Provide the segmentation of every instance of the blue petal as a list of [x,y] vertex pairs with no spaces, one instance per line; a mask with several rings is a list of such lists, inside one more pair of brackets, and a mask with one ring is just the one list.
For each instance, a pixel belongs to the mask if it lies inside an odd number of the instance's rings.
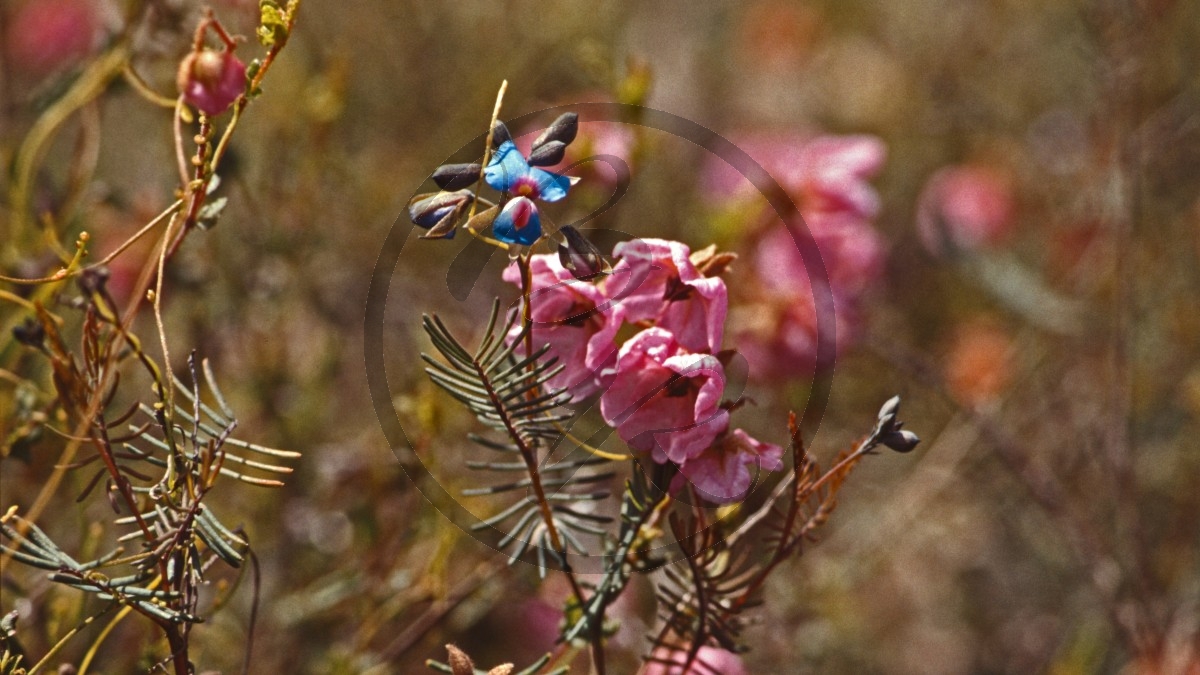
[[548,202],[555,202],[565,198],[572,183],[571,178],[566,176],[532,167],[527,170],[537,183],[539,196],[541,200]]
[[485,181],[493,188],[500,191],[508,191],[518,179],[527,175],[531,169],[528,163],[512,141],[505,141],[493,154],[485,170]]
[[[512,244],[531,245],[540,238],[542,231],[539,212],[531,201],[523,197],[509,201],[496,217],[493,223],[493,234],[496,239],[503,242]],[[531,211],[523,227],[517,228],[514,216],[522,208],[519,202],[523,201],[529,203]]]

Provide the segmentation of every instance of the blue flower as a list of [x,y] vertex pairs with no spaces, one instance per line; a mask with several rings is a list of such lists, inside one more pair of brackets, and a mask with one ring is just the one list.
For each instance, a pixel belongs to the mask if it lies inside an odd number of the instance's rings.
[[493,222],[493,233],[497,240],[507,243],[530,245],[539,239],[542,233],[539,214],[534,200],[555,202],[565,198],[573,182],[572,178],[532,167],[511,140],[506,140],[496,150],[484,171],[484,179],[492,188],[512,195]]

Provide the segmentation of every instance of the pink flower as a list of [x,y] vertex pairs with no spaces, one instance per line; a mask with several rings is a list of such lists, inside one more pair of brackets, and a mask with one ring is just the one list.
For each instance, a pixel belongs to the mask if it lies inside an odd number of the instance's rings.
[[682,476],[688,480],[702,497],[716,503],[730,503],[744,499],[751,486],[753,466],[762,471],[777,471],[783,468],[782,455],[783,451],[780,446],[761,442],[751,437],[740,428],[724,436],[701,455],[681,465]]
[[[795,199],[802,214],[807,218],[817,213],[842,213],[865,219],[875,218],[880,208],[878,195],[868,181],[881,169],[886,157],[886,147],[879,138],[868,135],[827,136],[808,137],[792,134],[758,135],[733,139],[734,143],[759,163]],[[723,160],[713,159],[704,180],[707,193],[719,198],[735,197],[752,193],[757,188]]]
[[[574,398],[582,398],[593,393],[603,385],[601,372],[615,363],[617,351],[614,339],[621,324],[621,309],[610,306],[602,292],[592,283],[575,279],[561,264],[557,255],[543,254],[530,257],[532,322],[532,343],[535,349],[550,344],[549,356],[558,358],[558,364],[566,367],[547,383],[553,388],[569,388]],[[520,269],[513,263],[503,271],[502,279],[521,287]],[[513,340],[520,331],[519,321],[508,337]]]
[[[883,275],[885,257],[882,239],[873,227],[857,219],[825,216],[805,219],[803,224],[798,223],[792,227],[806,226],[820,254],[829,285],[839,294],[849,297],[857,295],[867,290]],[[754,251],[753,265],[758,278],[766,288],[776,293],[793,294],[807,289],[812,281],[819,281],[820,270],[807,270],[800,248],[805,242],[799,229],[796,236],[786,227],[775,226],[764,232],[759,239]]]
[[205,48],[188,54],[181,63],[177,75],[177,85],[186,102],[207,115],[217,115],[224,111],[246,90],[246,66],[229,50],[218,51]]
[[833,293],[825,296],[833,305],[818,312],[815,306],[815,298],[810,289],[790,296],[768,294],[757,302],[742,305],[734,323],[742,328],[736,336],[737,349],[747,361],[751,376],[758,379],[775,381],[785,379],[812,377],[818,371],[825,372],[834,366],[836,359],[856,342],[861,331],[862,316],[856,301]]
[[721,347],[728,299],[724,281],[718,277],[703,277],[689,260],[690,250],[682,243],[658,239],[640,239],[620,243],[613,249],[617,262],[604,286],[605,294],[622,309],[625,319],[631,322],[654,320],[657,326],[671,331],[682,346],[693,352],[717,352]]
[[[741,328],[737,336],[737,348],[746,358],[755,377],[774,379],[808,376],[832,366],[836,357],[853,344],[859,332],[862,316],[859,307],[862,295],[881,277],[884,260],[883,245],[875,229],[855,218],[825,216],[807,220],[809,232],[814,240],[827,276],[827,286],[814,270],[810,278],[797,242],[787,228],[775,226],[761,235],[751,259],[760,286],[749,293],[734,323]],[[818,307],[817,299],[831,303]],[[832,347],[822,352],[822,344]]]
[[652,459],[657,463],[675,462],[681,464],[702,454],[728,425],[728,412],[719,406],[725,383],[722,364],[712,355],[691,353],[682,347],[672,332],[656,327],[644,330],[628,340],[620,349],[612,382],[600,399],[601,414],[606,421],[631,448],[651,453]]
[[1013,199],[1008,178],[992,168],[982,166],[960,165],[941,169],[930,178],[918,199],[917,216],[918,233],[923,244],[935,255],[958,250],[972,251],[999,243],[1010,232],[1012,224]]
[[698,650],[697,662],[685,671],[683,667],[686,661],[687,650],[669,650],[660,647],[653,652],[653,657],[669,661],[670,664],[655,662],[647,663],[641,671],[641,675],[749,675],[749,672],[739,656],[732,652],[716,647],[705,645]]
[[42,76],[74,62],[87,55],[95,45],[100,33],[98,5],[94,0],[30,0],[19,7],[12,15],[6,31],[5,51],[18,73],[23,72],[35,77]]

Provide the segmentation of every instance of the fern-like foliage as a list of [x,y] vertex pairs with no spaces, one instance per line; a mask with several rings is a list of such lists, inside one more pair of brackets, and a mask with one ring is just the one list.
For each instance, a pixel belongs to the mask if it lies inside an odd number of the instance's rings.
[[571,397],[566,390],[550,388],[546,383],[563,369],[554,358],[547,358],[548,344],[522,358],[517,355],[518,346],[525,342],[528,326],[506,341],[518,317],[514,311],[502,325],[499,321],[500,302],[495,300],[480,346],[471,352],[456,339],[436,315],[423,317],[423,326],[445,363],[423,353],[430,378],[457,400],[464,404],[493,434],[468,436],[473,442],[499,455],[494,461],[469,461],[467,467],[502,477],[490,486],[463,490],[469,496],[522,492],[524,496],[477,525],[475,529],[496,528],[508,531],[498,543],[514,561],[524,556],[531,546],[536,546],[537,564],[544,575],[547,553],[564,566],[568,547],[583,556],[588,553],[580,538],[584,535],[605,536],[601,525],[612,519],[593,513],[593,503],[608,497],[610,492],[588,486],[608,481],[614,474],[590,468],[607,460],[579,450],[558,461],[549,458],[564,436],[562,424],[575,416],[566,406]]
[[[51,580],[133,609],[158,622],[189,625],[200,621],[197,610],[199,588],[212,564],[219,559],[236,568],[242,566],[249,544],[245,534],[224,525],[203,501],[222,475],[258,486],[276,487],[283,483],[257,474],[281,475],[291,473],[290,467],[249,459],[229,449],[279,459],[294,459],[299,453],[268,448],[232,438],[237,422],[220,392],[207,360],[202,365],[205,382],[217,409],[203,402],[194,354],[188,361],[193,380],[190,387],[174,377],[174,391],[182,402],[168,410],[165,391],[156,385],[159,401],[155,406],[137,405],[110,421],[104,417],[103,406],[92,422],[88,438],[95,453],[68,467],[76,470],[102,464],[83,490],[81,501],[104,479],[113,509],[126,514],[114,519],[116,525],[133,529],[118,539],[119,544],[139,543],[135,551],[127,556],[123,547],[95,560],[80,562],[67,553],[35,524],[9,512],[0,526],[5,541],[0,550],[25,564],[49,571]],[[98,377],[85,375],[92,360],[85,357],[85,369],[74,369],[80,380],[99,381]],[[127,423],[129,433],[115,438],[112,430]],[[140,424],[130,423],[140,411],[148,420]],[[128,504],[138,506],[129,514]]]
[[[761,603],[760,593],[770,574],[785,560],[801,553],[805,544],[815,540],[815,531],[827,522],[836,506],[838,491],[860,461],[882,444],[905,453],[918,443],[916,436],[902,430],[903,424],[896,419],[900,399],[894,398],[884,405],[870,434],[851,450],[839,454],[831,468],[824,472],[805,448],[794,413],[789,417],[793,470],[777,486],[765,504],[726,535],[720,523],[709,522],[703,509],[695,508],[685,517],[673,512],[670,519],[671,529],[684,560],[681,564],[665,568],[663,581],[655,587],[660,609],[661,628],[651,639],[655,651],[647,659],[665,665],[669,672],[706,672],[707,666],[697,658],[704,645],[714,645],[733,652],[745,650],[739,639],[744,623],[742,612]],[[752,547],[738,543],[761,523],[766,531],[760,540],[768,551],[764,560],[749,555]]]
[[[27,565],[49,571],[50,580],[95,594],[99,599],[114,601],[131,606],[147,615],[174,623],[200,620],[185,611],[171,607],[170,603],[178,598],[178,593],[145,586],[153,575],[153,570],[140,569],[131,574],[111,578],[99,572],[119,557],[123,550],[117,549],[93,561],[80,563],[64,551],[34,524],[13,514],[0,524],[0,531],[9,542],[0,546],[0,551]],[[21,525],[24,533],[11,526],[8,521]]]
[[643,572],[657,565],[648,549],[653,538],[647,531],[647,526],[651,523],[664,499],[665,493],[661,486],[667,482],[664,477],[667,467],[660,465],[651,465],[658,474],[649,479],[641,470],[635,470],[626,485],[620,512],[620,528],[615,541],[611,542],[605,554],[605,572],[582,607],[577,608],[577,613],[567,615],[570,621],[562,633],[561,640],[571,642],[588,637],[603,625],[605,613],[609,605],[619,597],[635,572]]
[[131,463],[139,462],[162,476],[158,479],[131,486],[134,493],[146,495],[153,508],[140,514],[127,516],[116,521],[119,526],[138,526],[119,541],[142,539],[156,552],[169,545],[171,536],[182,529],[192,529],[208,548],[228,564],[240,568],[248,543],[244,536],[225,526],[201,500],[219,477],[228,477],[258,487],[278,487],[284,484],[274,476],[287,476],[293,469],[281,464],[249,458],[250,455],[278,460],[298,458],[300,453],[266,447],[237,439],[232,436],[237,427],[236,418],[220,392],[208,362],[202,362],[204,381],[216,405],[216,410],[202,400],[194,359],[189,359],[193,381],[190,387],[175,377],[174,390],[183,399],[175,407],[170,424],[160,408],[141,404],[138,411],[150,421],[140,426],[130,424],[131,437],[114,456]]

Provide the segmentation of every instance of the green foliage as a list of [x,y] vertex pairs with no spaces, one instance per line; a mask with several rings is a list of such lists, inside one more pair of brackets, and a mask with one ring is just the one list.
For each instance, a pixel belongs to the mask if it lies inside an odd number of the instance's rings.
[[[547,345],[520,359],[515,353],[525,340],[527,328],[506,342],[518,316],[514,312],[503,325],[499,324],[500,302],[495,301],[479,347],[472,352],[465,348],[436,316],[424,316],[423,326],[446,364],[423,354],[430,378],[466,407],[501,439],[471,434],[470,440],[510,461],[468,461],[468,468],[507,477],[522,472],[524,477],[464,491],[466,497],[518,492],[524,497],[476,525],[476,529],[505,527],[506,531],[498,546],[508,549],[512,563],[535,544],[539,568],[545,574],[547,552],[564,565],[565,545],[586,556],[582,535],[605,536],[606,531],[599,526],[612,520],[594,513],[590,504],[608,498],[609,492],[588,487],[612,479],[613,472],[590,470],[594,466],[608,461],[579,449],[560,460],[550,460],[551,451],[565,438],[562,424],[575,416],[565,405],[571,399],[567,391],[548,388],[547,382],[562,370],[554,358],[546,358]],[[571,454],[584,455],[572,460]]]
[[275,0],[260,0],[260,25],[256,32],[260,43],[267,48],[272,48],[278,43],[286,42],[289,32],[288,10],[283,9]]

